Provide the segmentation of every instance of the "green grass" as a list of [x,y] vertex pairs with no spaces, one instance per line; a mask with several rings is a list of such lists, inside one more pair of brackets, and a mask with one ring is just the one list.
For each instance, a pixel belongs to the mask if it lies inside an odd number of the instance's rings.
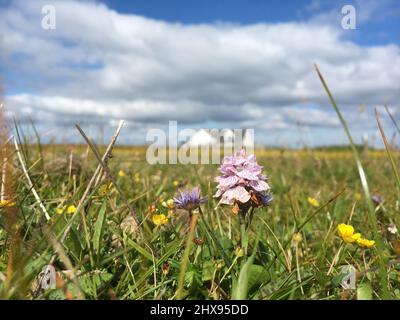
[[[247,233],[247,256],[239,253],[242,246],[239,219],[228,206],[219,206],[216,210],[217,200],[212,197],[216,187],[213,178],[218,174],[216,165],[147,165],[141,148],[116,148],[108,162],[112,174],[123,196],[114,187],[105,195],[99,195],[97,186],[91,191],[80,213],[75,218],[69,233],[58,251],[56,245],[72,216],[66,213],[57,214],[55,209],[72,204],[77,205],[98,163],[97,158],[80,147],[42,146],[41,154],[31,144],[25,151],[27,165],[35,187],[52,219],[48,223],[30,191],[17,163],[13,167],[17,175],[16,188],[18,212],[17,221],[19,242],[10,243],[10,232],[6,232],[3,214],[0,219],[0,273],[11,278],[0,282],[0,298],[49,299],[81,298],[92,299],[176,299],[181,266],[186,261],[183,285],[178,298],[193,299],[224,299],[237,298],[260,299],[348,299],[357,298],[357,290],[344,291],[337,283],[341,265],[352,264],[360,274],[357,281],[359,288],[372,288],[372,299],[383,298],[382,284],[379,274],[378,250],[385,259],[385,271],[388,275],[389,298],[400,298],[400,276],[396,262],[398,249],[398,235],[394,236],[385,231],[390,222],[399,225],[397,189],[392,167],[384,151],[364,151],[360,156],[368,180],[371,193],[384,196],[384,204],[374,208],[379,228],[375,230],[367,223],[369,212],[356,167],[349,151],[256,151],[259,162],[270,177],[274,200],[269,208],[255,210],[252,224]],[[206,240],[201,244],[193,242],[185,256],[185,249],[189,235],[187,212],[177,212],[164,227],[155,227],[148,207],[154,204],[159,213],[168,213],[162,202],[174,196],[177,190],[174,181],[178,181],[183,187],[200,186],[204,195],[208,195],[208,201],[203,206],[194,230],[194,238]],[[349,222],[350,216],[352,225],[366,236],[382,242],[382,249],[356,250],[356,245],[343,245],[336,233],[338,223]],[[33,298],[32,284],[43,266],[49,263],[55,252],[54,265],[61,279],[57,289],[44,291]],[[131,206],[141,228],[130,233],[120,227],[122,222],[130,213]],[[17,246],[17,259],[9,262],[10,245]],[[307,200],[309,196],[316,198],[321,207],[312,207]],[[104,175],[98,186],[108,185],[111,181]],[[300,243],[291,240],[296,232],[303,236]],[[399,153],[391,151],[393,161],[398,161]],[[39,154],[43,155],[43,168],[39,164]],[[117,175],[121,169],[126,176]],[[70,153],[73,161],[68,163]],[[335,257],[339,258],[332,266]]]

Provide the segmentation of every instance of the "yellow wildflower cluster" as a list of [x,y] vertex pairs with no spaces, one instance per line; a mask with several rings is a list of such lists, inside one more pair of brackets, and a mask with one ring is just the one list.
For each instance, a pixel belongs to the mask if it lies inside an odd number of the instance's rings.
[[125,177],[126,175],[126,173],[122,170],[121,169],[118,173],[118,176],[121,177]]
[[14,201],[8,200],[2,199],[4,200],[0,200],[0,207],[11,207],[16,205],[16,202]]
[[66,207],[68,206],[64,206],[61,208],[57,208],[56,210],[57,214],[64,214],[62,213],[72,214],[76,212],[76,207],[73,205],[69,205],[71,206]]
[[360,247],[365,248],[373,248],[375,245],[375,241],[366,239],[362,237],[361,233],[355,233],[354,227],[353,226],[342,223],[338,225],[338,234],[342,240],[346,243],[355,243],[359,245]]
[[152,222],[157,226],[159,226],[164,225],[168,223],[168,218],[163,214],[154,214],[152,217]]
[[149,208],[150,213],[153,213],[152,218],[152,222],[157,226],[161,226],[167,224],[170,218],[175,216],[175,206],[174,201],[173,199],[169,199],[166,201],[162,201],[162,206],[166,207],[168,210],[168,215],[164,214],[157,214],[158,209],[154,205]]
[[162,205],[168,209],[168,217],[173,217],[175,214],[175,207],[174,200],[172,199],[168,199],[168,200],[163,202]]
[[134,175],[134,181],[135,183],[139,183],[141,181],[140,177],[140,173],[136,172]]

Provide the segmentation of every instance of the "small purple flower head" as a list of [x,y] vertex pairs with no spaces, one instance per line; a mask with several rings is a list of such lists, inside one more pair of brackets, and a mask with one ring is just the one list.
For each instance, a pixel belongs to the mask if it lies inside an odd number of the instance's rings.
[[178,196],[175,198],[173,198],[175,204],[177,208],[182,209],[188,210],[189,211],[193,210],[197,208],[203,203],[204,203],[206,198],[202,197],[200,188],[196,187],[190,191],[186,190],[187,191],[183,192],[179,190]]
[[266,176],[262,174],[262,167],[257,163],[255,155],[246,156],[244,150],[241,150],[234,155],[225,157],[219,169],[222,175],[215,178],[215,181],[218,182],[217,191],[214,197],[221,197],[220,203],[229,205],[240,204],[250,204],[250,199],[252,206],[260,207],[269,205],[272,199],[269,193],[270,188],[266,180],[267,180]]
[[373,202],[377,205],[378,205],[382,203],[384,199],[383,196],[379,195],[372,195],[371,198]]
[[272,196],[268,193],[266,193],[261,195],[261,204],[262,206],[266,206],[270,205],[270,204],[272,201]]

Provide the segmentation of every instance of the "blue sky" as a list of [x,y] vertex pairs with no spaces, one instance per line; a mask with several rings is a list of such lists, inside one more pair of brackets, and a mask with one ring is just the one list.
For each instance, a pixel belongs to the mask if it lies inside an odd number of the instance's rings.
[[[314,71],[313,64],[319,65],[347,119],[357,142],[379,140],[373,109],[382,110],[386,103],[396,119],[400,119],[400,40],[400,2],[395,0],[337,1],[320,0],[302,1],[211,0],[195,1],[172,0],[166,1],[143,0],[123,1],[1,0],[0,25],[2,32],[1,72],[3,76],[8,110],[22,122],[33,120],[45,138],[63,142],[80,140],[72,124],[79,122],[95,133],[102,127],[108,135],[121,117],[126,120],[131,133],[121,137],[124,143],[142,144],[150,128],[167,128],[169,120],[177,120],[181,128],[253,128],[257,144],[299,147],[305,144],[310,146],[344,144],[346,139]],[[341,7],[350,3],[356,8],[357,30],[344,30],[341,26]],[[41,7],[50,3],[56,8],[57,26],[55,30],[43,30],[40,23],[42,18]],[[389,120],[383,118],[389,134],[394,132]]]
[[221,0],[217,1],[209,0],[197,1],[171,0],[167,3],[154,0],[144,0],[126,1],[104,0],[109,7],[121,12],[130,13],[171,22],[190,24],[221,22],[227,22],[243,24],[267,23],[275,23],[295,21],[307,21],[317,15],[336,10],[337,19],[341,19],[341,8],[348,3],[369,16],[363,17],[358,22],[358,28],[352,31],[349,37],[357,43],[364,45],[372,45],[394,43],[400,43],[400,7],[397,1],[376,1],[324,0],[318,1],[296,0],[268,0]]
[[210,0],[198,1],[194,1],[174,0],[168,1],[168,5],[164,2],[163,6],[160,1],[149,0],[151,1],[113,1],[107,0],[103,2],[110,7],[120,12],[125,12],[142,15],[148,17],[172,22],[189,23],[206,23],[218,21],[226,21],[235,23],[250,24],[267,21],[272,22],[280,22],[289,21],[299,18],[301,12],[307,5],[307,1],[280,1],[274,0],[270,1],[254,0],[246,1],[242,0],[232,1],[226,0],[214,1]]

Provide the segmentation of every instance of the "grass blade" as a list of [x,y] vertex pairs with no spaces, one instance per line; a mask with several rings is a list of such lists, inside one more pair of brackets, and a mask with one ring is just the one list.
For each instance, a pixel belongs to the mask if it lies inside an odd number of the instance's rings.
[[400,135],[400,129],[396,121],[391,113],[388,108],[386,104],[385,106],[386,112],[387,112],[394,125]]
[[374,208],[371,197],[365,173],[357,150],[346,122],[342,114],[321,73],[317,65],[315,65],[316,71],[325,90],[346,134],[349,141],[350,145],[356,164],[367,203],[369,215],[369,219],[377,245],[377,251],[379,260],[380,270],[380,277],[382,290],[384,299],[389,299],[390,295],[388,289],[387,271],[385,265],[384,256],[383,258],[384,245],[380,237],[378,230],[378,226]]
[[387,154],[391,164],[392,169],[396,179],[399,195],[400,193],[400,177],[395,163],[391,153],[390,151],[390,147],[387,140],[384,130],[381,124],[379,116],[377,111],[375,108],[375,115],[380,132],[384,143]]
[[101,237],[102,237],[103,229],[104,224],[106,216],[106,211],[107,205],[106,201],[104,201],[99,211],[97,219],[95,223],[94,229],[93,244],[93,248],[95,253],[97,257],[99,256]]

